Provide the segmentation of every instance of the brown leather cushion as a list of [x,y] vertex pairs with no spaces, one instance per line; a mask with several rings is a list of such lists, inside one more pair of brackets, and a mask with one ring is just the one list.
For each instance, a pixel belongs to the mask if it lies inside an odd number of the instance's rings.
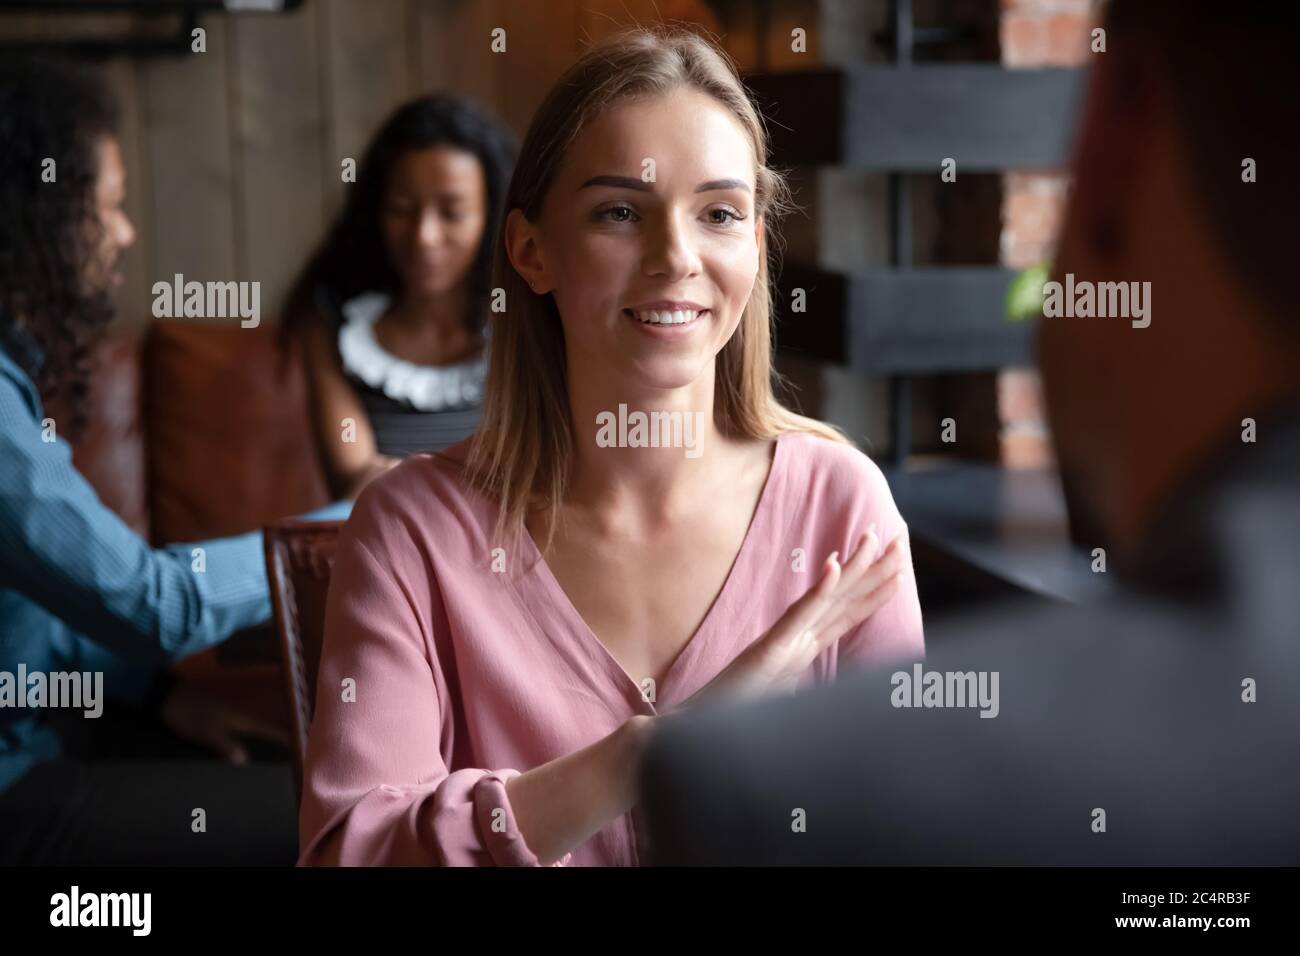
[[309,424],[304,376],[298,362],[284,362],[273,328],[165,320],[150,326],[145,354],[152,537],[156,544],[190,541],[245,532],[326,504],[330,500]]
[[[92,352],[90,386],[87,403],[87,428],[73,449],[74,464],[96,490],[102,502],[142,537],[149,538],[150,518],[147,496],[145,435],[142,430],[142,404],[138,334],[118,333],[104,338]],[[52,407],[46,411],[59,422],[64,421],[61,410]]]

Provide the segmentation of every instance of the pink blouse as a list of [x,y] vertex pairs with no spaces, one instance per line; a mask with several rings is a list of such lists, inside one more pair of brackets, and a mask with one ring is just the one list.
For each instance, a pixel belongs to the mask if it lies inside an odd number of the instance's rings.
[[[300,821],[301,865],[535,865],[539,862],[517,831],[504,784],[511,777],[591,744],[637,714],[666,714],[710,681],[808,589],[830,551],[845,555],[862,532],[875,523],[884,543],[907,531],[880,470],[860,451],[810,434],[793,432],[780,436],[753,519],[725,584],[698,629],[650,696],[630,678],[580,617],[525,531],[520,556],[493,554],[494,506],[465,483],[458,472],[467,441],[436,455],[414,455],[365,488],[341,534],[327,604],[324,643],[306,763]],[[914,659],[923,655],[922,622],[909,550],[901,587],[889,603],[816,659],[801,683],[832,680],[838,668]],[[636,865],[639,859],[635,811],[611,822],[566,858],[573,865]]]

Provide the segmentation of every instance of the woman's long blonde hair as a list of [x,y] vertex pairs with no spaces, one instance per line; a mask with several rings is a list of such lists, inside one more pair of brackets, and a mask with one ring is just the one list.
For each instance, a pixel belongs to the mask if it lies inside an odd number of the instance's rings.
[[[772,365],[772,309],[768,254],[778,240],[777,219],[790,208],[788,187],[780,173],[766,166],[767,138],[763,123],[726,55],[705,38],[681,28],[638,28],[605,39],[588,50],[558,81],[536,113],[523,143],[504,203],[505,212],[518,208],[533,223],[540,217],[544,199],[570,144],[583,128],[605,109],[626,98],[664,95],[685,87],[711,95],[734,114],[749,136],[757,160],[756,209],[765,222],[757,279],[736,331],[716,358],[714,415],[716,428],[726,436],[770,439],[789,431],[804,431],[847,444],[847,439],[833,427],[790,411],[777,400],[772,387],[777,376]],[[549,509],[548,534],[543,553],[551,546],[568,482],[574,445],[562,324],[552,297],[534,293],[510,263],[505,251],[504,216],[496,244],[493,285],[505,294],[506,310],[492,315],[485,399],[480,423],[466,460],[466,478],[499,507],[495,539],[517,538],[531,509]]]

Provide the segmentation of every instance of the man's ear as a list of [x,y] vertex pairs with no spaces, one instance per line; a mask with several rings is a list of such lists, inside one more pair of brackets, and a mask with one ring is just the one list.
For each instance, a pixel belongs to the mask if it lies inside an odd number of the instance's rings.
[[505,231],[505,246],[507,255],[511,264],[537,294],[546,294],[551,288],[537,236],[535,225],[529,222],[521,209],[511,209],[507,217]]
[[1074,177],[1071,211],[1075,218],[1075,239],[1086,244],[1088,254],[1105,263],[1123,254],[1128,235],[1128,222],[1139,189],[1150,136],[1158,135],[1153,65],[1131,49],[1116,47],[1104,54],[1096,55],[1078,128],[1072,168]]

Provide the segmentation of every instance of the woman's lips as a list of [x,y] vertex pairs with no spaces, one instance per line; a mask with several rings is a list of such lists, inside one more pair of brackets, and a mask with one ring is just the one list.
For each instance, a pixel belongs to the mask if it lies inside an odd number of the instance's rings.
[[439,274],[446,270],[448,263],[444,260],[435,260],[433,261],[422,259],[413,262],[411,266],[412,272],[417,275],[426,276]]

